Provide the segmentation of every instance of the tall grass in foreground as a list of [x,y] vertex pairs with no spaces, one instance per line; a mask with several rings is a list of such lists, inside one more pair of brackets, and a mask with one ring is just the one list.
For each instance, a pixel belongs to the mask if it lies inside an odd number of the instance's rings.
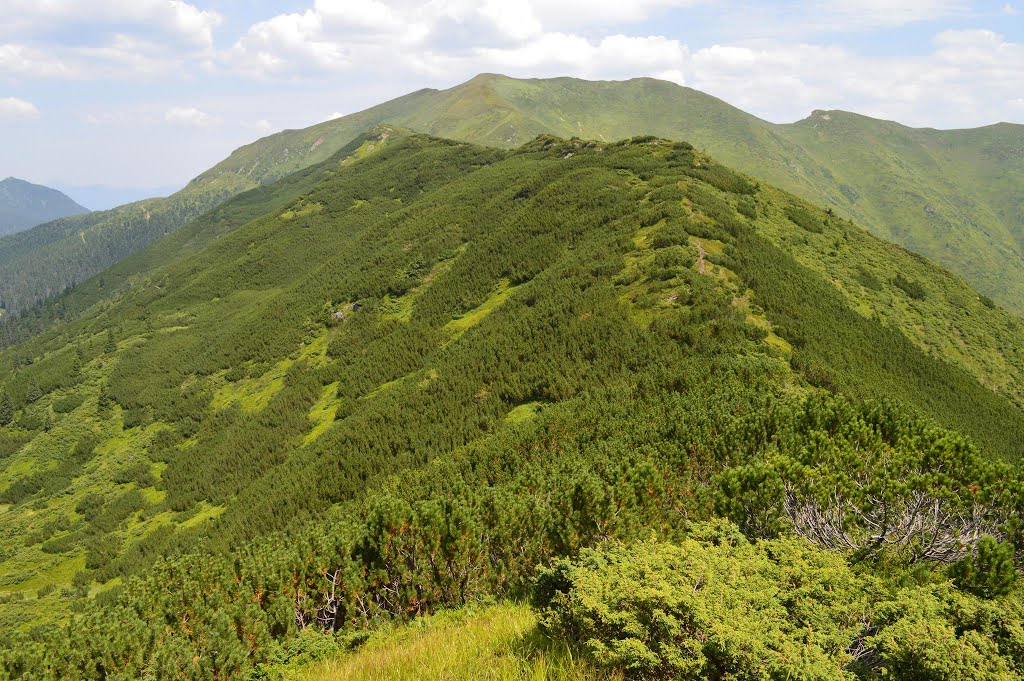
[[389,681],[440,680],[451,681],[472,680],[504,681],[549,680],[553,681],[616,680],[622,677],[598,671],[585,662],[575,659],[567,649],[545,638],[537,629],[537,615],[526,606],[497,605],[465,615],[446,613],[433,616],[372,639],[357,651],[311,665],[286,677],[290,681]]

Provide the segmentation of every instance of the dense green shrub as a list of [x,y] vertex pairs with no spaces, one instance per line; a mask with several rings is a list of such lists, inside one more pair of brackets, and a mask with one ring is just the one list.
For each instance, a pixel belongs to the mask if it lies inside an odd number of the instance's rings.
[[958,593],[940,581],[904,586],[851,570],[842,554],[822,552],[798,540],[761,541],[751,544],[727,529],[696,525],[689,540],[679,543],[612,544],[584,551],[575,559],[561,561],[539,573],[533,596],[546,628],[555,636],[572,643],[597,664],[620,670],[637,679],[801,678],[805,679],[884,678],[911,681],[922,679],[1013,679],[1024,661],[1024,638],[1019,625],[1023,613],[1021,596],[999,602],[988,602]]
[[924,300],[926,296],[926,291],[920,282],[908,279],[899,272],[892,281],[893,285],[900,289],[909,297],[915,300]]
[[[627,671],[631,677],[646,679],[803,678],[833,679],[854,677],[844,669],[853,660],[846,648],[863,630],[865,584],[848,568],[842,557],[815,551],[799,541],[778,541],[753,545],[726,529],[713,541],[688,540],[679,545],[663,544],[614,545],[584,552],[574,561],[564,561],[540,573],[535,594],[546,627],[557,637],[578,644],[598,664]],[[706,528],[696,527],[696,534],[707,534]]]
[[950,573],[958,588],[984,598],[995,598],[1010,593],[1017,579],[1017,574],[1014,556],[1015,552],[1012,544],[998,541],[991,536],[984,536],[977,544],[972,554],[965,557],[951,566]]
[[869,290],[878,291],[882,290],[883,284],[880,278],[864,265],[860,265],[857,269],[855,276],[856,280],[863,286]]
[[801,205],[793,203],[785,207],[784,212],[787,218],[792,222],[803,229],[811,233],[820,234],[824,232],[824,223],[819,213]]

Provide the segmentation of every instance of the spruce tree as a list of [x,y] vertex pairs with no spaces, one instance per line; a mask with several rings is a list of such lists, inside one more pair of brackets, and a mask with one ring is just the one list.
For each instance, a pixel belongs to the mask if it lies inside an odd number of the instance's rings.
[[14,414],[14,409],[8,392],[4,390],[0,399],[0,427],[6,426],[12,422]]
[[39,400],[42,396],[42,392],[37,381],[33,380],[28,389],[26,396],[26,401],[29,403],[33,403]]

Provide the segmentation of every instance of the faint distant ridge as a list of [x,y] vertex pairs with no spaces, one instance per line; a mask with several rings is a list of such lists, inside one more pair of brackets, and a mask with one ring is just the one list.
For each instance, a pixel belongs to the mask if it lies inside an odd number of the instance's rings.
[[49,187],[38,185],[12,177],[0,181],[0,235],[21,231],[43,223],[67,216],[88,213],[88,209],[80,205],[63,193]]

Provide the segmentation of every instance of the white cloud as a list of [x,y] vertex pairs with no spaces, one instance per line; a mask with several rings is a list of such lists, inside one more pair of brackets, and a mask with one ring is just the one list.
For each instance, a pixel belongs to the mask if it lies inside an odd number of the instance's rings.
[[[681,40],[663,35],[628,35],[621,24],[657,18],[658,13],[701,0],[565,0],[561,2],[486,0],[432,0],[424,4],[405,0],[371,0],[357,5],[346,0],[316,0],[303,11],[278,15],[253,25],[218,61],[229,70],[260,78],[317,79],[341,76],[363,80],[437,84],[458,82],[485,71],[523,77],[574,76],[598,80],[653,76],[701,89],[773,121],[793,121],[818,108],[844,108],[921,125],[946,126],[988,122],[994,116],[1012,116],[1008,103],[1024,91],[1024,64],[1019,45],[989,31],[947,31],[936,35],[932,49],[908,56],[892,55],[875,56],[811,39],[816,34],[883,29],[959,16],[970,10],[965,0],[793,0],[746,12],[736,20],[748,24],[749,34],[769,37],[735,40],[692,51]],[[619,31],[605,31],[605,24],[618,24]]]
[[934,38],[934,50],[923,55],[870,57],[841,48],[817,45],[768,42],[746,45],[714,46],[694,52],[688,74],[692,85],[768,119],[783,122],[803,117],[814,108],[841,108],[914,125],[940,127],[959,127],[991,123],[997,117],[1011,115],[1008,103],[1024,91],[1024,44],[1007,42],[1002,36],[988,31],[945,31]]
[[165,113],[164,119],[168,122],[184,126],[195,127],[207,127],[219,124],[221,120],[195,107],[173,107]]
[[80,65],[77,70],[84,77],[90,78],[143,77],[176,73],[181,67],[184,60],[182,56],[166,50],[160,45],[129,35],[118,34],[107,44],[98,46],[76,48],[72,52],[73,57],[79,60]]
[[23,45],[13,44],[2,44],[0,48],[0,74],[19,76],[42,77],[70,77],[74,75],[74,70],[60,59],[51,56],[40,50]]
[[559,33],[547,33],[531,41],[508,49],[479,48],[464,56],[437,60],[438,74],[451,69],[463,72],[469,70],[500,71],[515,75],[530,75],[549,76],[569,74],[587,78],[606,79],[670,73],[680,75],[688,57],[687,48],[678,41],[662,37],[634,37],[622,35],[607,36],[596,42],[579,36]]
[[193,63],[200,65],[214,56],[214,29],[223,21],[219,15],[182,0],[3,0],[0,4],[0,75],[16,78],[54,78],[76,80],[101,80],[136,79],[168,74],[187,75]]
[[455,74],[466,76],[491,69],[509,72],[530,69],[530,75],[563,74],[597,77],[667,74],[679,79],[686,48],[677,41],[662,37],[611,35],[600,38],[588,37],[558,28],[640,20],[668,7],[692,4],[698,0],[641,0],[625,2],[571,0],[562,3],[453,0],[436,0],[423,4],[406,0],[370,1],[358,5],[342,0],[316,0],[313,6],[300,13],[281,14],[253,25],[222,57],[236,71],[256,77],[297,77],[349,71],[357,67],[362,71],[415,74],[450,79]]
[[182,74],[188,61],[188,55],[167,49],[163,46],[128,35],[120,34],[113,36],[108,42],[91,46],[69,47],[52,46],[49,51],[19,44],[0,44],[0,74],[16,78],[79,80],[116,80],[145,78],[160,75]]
[[80,29],[87,25],[131,26],[149,31],[156,31],[200,46],[213,46],[213,29],[223,21],[216,12],[204,10],[181,0],[5,0],[0,6],[0,34],[8,33],[20,36],[43,34],[64,28]]
[[40,112],[36,106],[30,102],[14,97],[9,97],[5,98],[0,98],[0,119],[19,120],[36,119],[40,117]]

